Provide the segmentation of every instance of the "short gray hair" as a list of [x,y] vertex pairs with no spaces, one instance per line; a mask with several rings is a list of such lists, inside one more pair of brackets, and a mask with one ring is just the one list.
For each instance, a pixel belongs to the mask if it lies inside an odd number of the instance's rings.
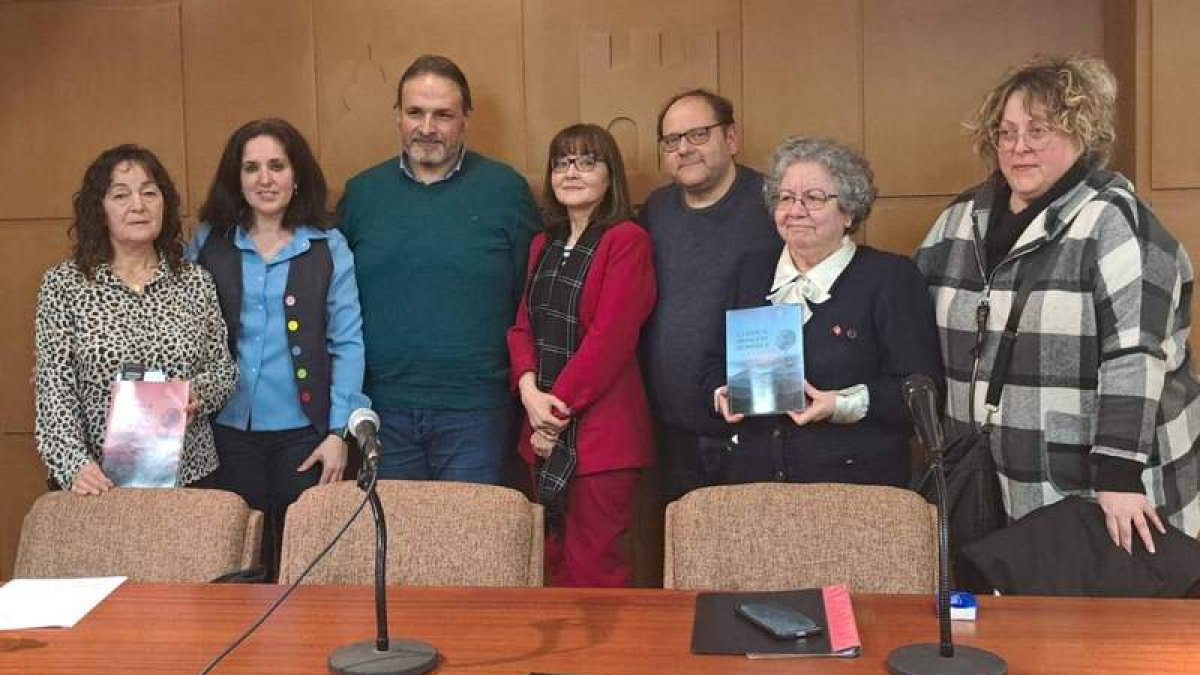
[[873,179],[873,172],[864,156],[856,150],[833,139],[792,136],[781,142],[772,153],[764,180],[763,191],[768,210],[774,211],[780,184],[786,171],[794,164],[808,162],[819,164],[830,174],[835,182],[839,209],[852,218],[848,233],[854,234],[869,215],[877,194]]

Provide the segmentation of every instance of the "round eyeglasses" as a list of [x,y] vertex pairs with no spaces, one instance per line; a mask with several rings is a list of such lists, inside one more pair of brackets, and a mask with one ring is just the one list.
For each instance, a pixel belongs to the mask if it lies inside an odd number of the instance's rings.
[[993,129],[990,135],[993,145],[1002,151],[1013,151],[1023,136],[1025,144],[1031,151],[1040,151],[1048,145],[1054,136],[1056,128],[1048,123],[1040,122],[1034,122],[1022,132],[1018,127],[1000,127]]

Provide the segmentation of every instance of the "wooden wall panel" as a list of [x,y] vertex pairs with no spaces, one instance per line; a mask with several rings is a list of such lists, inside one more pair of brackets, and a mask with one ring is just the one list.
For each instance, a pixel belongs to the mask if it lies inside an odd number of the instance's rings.
[[526,156],[524,166],[532,183],[540,185],[548,142],[560,128],[582,120],[610,128],[620,144],[634,201],[641,202],[650,189],[664,182],[659,170],[656,140],[656,119],[659,108],[672,94],[699,86],[714,89],[741,104],[741,31],[738,0],[673,0],[648,3],[635,0],[616,0],[600,3],[584,0],[528,0],[525,8]]
[[873,247],[906,256],[913,255],[940,213],[949,203],[950,199],[943,196],[923,197],[883,197],[878,199],[864,229],[863,240]]
[[[1144,199],[1148,200],[1158,218],[1183,246],[1188,253],[1194,269],[1200,270],[1200,225],[1200,190],[1146,190],[1141,193]],[[1198,336],[1200,316],[1200,294],[1194,294],[1192,305],[1192,334],[1191,339],[1193,346]],[[1200,363],[1196,363],[1195,367],[1200,368]]]
[[0,181],[5,193],[0,202],[0,219],[69,217],[72,193],[77,190],[84,168],[101,150],[123,142],[136,142],[152,149],[176,178],[183,176],[184,154],[179,9],[176,2],[152,3],[136,6],[70,2],[6,4],[0,8],[0,100],[3,118],[0,127]]
[[740,112],[744,133],[743,162],[762,170],[777,143],[789,135],[829,136],[861,148],[863,143],[862,3],[842,0],[809,0],[800,4],[792,0],[747,0],[743,7],[744,35],[744,105]]
[[22,521],[35,499],[46,492],[46,471],[36,451],[32,435],[0,434],[0,464],[4,471],[4,489],[0,491],[0,580],[11,579]]
[[399,152],[399,137],[394,103],[399,76],[415,57],[431,51],[453,59],[468,77],[475,109],[468,126],[469,147],[523,169],[525,147],[521,0],[478,2],[471,0],[444,0],[435,4],[416,0],[362,0],[349,4],[334,0],[315,0],[313,17],[316,40],[317,105],[322,164],[336,199],[346,178]]
[[1118,80],[1118,103],[1115,123],[1117,136],[1109,166],[1137,182],[1136,177],[1139,170],[1137,151],[1138,143],[1137,132],[1138,104],[1141,95],[1139,89],[1147,88],[1147,84],[1139,79],[1138,52],[1139,39],[1137,3],[1126,0],[1105,0],[1102,4],[1103,34],[1103,57]]
[[[1135,25],[1130,29],[1133,33],[1134,47],[1132,70],[1136,80],[1132,94],[1134,109],[1133,118],[1134,162],[1132,166],[1133,174],[1128,176],[1139,189],[1146,190],[1152,188],[1151,171],[1151,88],[1152,72],[1151,55],[1153,40],[1151,14],[1151,0],[1135,0],[1134,13]],[[1120,3],[1124,0],[1106,0],[1113,3]]]
[[44,271],[69,256],[70,244],[66,234],[68,221],[21,221],[0,223],[0,270],[4,270],[3,294],[4,306],[0,317],[0,363],[4,364],[3,393],[0,397],[0,433],[33,432],[33,390],[29,380],[32,371],[34,347],[33,328],[38,291]]
[[261,117],[282,117],[296,126],[316,149],[317,139],[315,65],[311,2],[291,0],[186,0],[182,6],[183,28],[183,63],[187,126],[187,183],[196,209],[203,203],[224,145],[232,131],[246,122]]
[[1152,22],[1153,38],[1151,56],[1151,125],[1152,180],[1154,189],[1200,187],[1200,128],[1196,112],[1200,105],[1200,42],[1195,38],[1200,23],[1200,2],[1159,1],[1152,4]]
[[865,149],[873,163],[883,195],[954,195],[986,174],[981,164],[974,156],[960,124],[972,114],[980,98],[1008,69],[1039,53],[1103,52],[1101,1],[1097,0],[1059,0],[1051,4],[1035,0],[1013,0],[1002,3],[989,0],[864,0],[864,112],[866,127]]

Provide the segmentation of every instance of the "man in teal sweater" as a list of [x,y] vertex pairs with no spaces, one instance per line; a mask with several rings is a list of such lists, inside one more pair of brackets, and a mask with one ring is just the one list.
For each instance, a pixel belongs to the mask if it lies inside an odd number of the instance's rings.
[[366,351],[366,390],[382,420],[380,478],[451,480],[494,484],[500,481],[502,457],[511,444],[512,400],[507,384],[506,329],[512,324],[523,287],[529,243],[540,221],[526,181],[514,169],[465,149],[464,136],[472,106],[467,80],[459,68],[445,56],[420,56],[401,76],[396,102],[403,153],[348,180],[339,211],[339,226],[353,249],[363,314]]

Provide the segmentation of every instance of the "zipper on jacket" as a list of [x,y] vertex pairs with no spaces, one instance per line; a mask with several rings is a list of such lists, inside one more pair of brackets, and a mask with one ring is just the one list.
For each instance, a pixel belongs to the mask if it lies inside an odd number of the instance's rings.
[[[968,404],[969,420],[973,428],[978,427],[975,411],[975,394],[988,319],[990,315],[990,293],[995,274],[1004,266],[1012,263],[1045,245],[1045,241],[1040,245],[1027,248],[1014,255],[1010,255],[999,262],[989,275],[981,259],[978,245],[980,241],[977,223],[973,222],[975,239],[972,246],[980,274],[985,283],[976,310],[976,338],[971,353],[973,357],[972,371],[968,394],[969,400]],[[992,415],[997,409],[989,409],[984,423],[990,427]],[[1014,286],[1013,293],[1017,292]]]

